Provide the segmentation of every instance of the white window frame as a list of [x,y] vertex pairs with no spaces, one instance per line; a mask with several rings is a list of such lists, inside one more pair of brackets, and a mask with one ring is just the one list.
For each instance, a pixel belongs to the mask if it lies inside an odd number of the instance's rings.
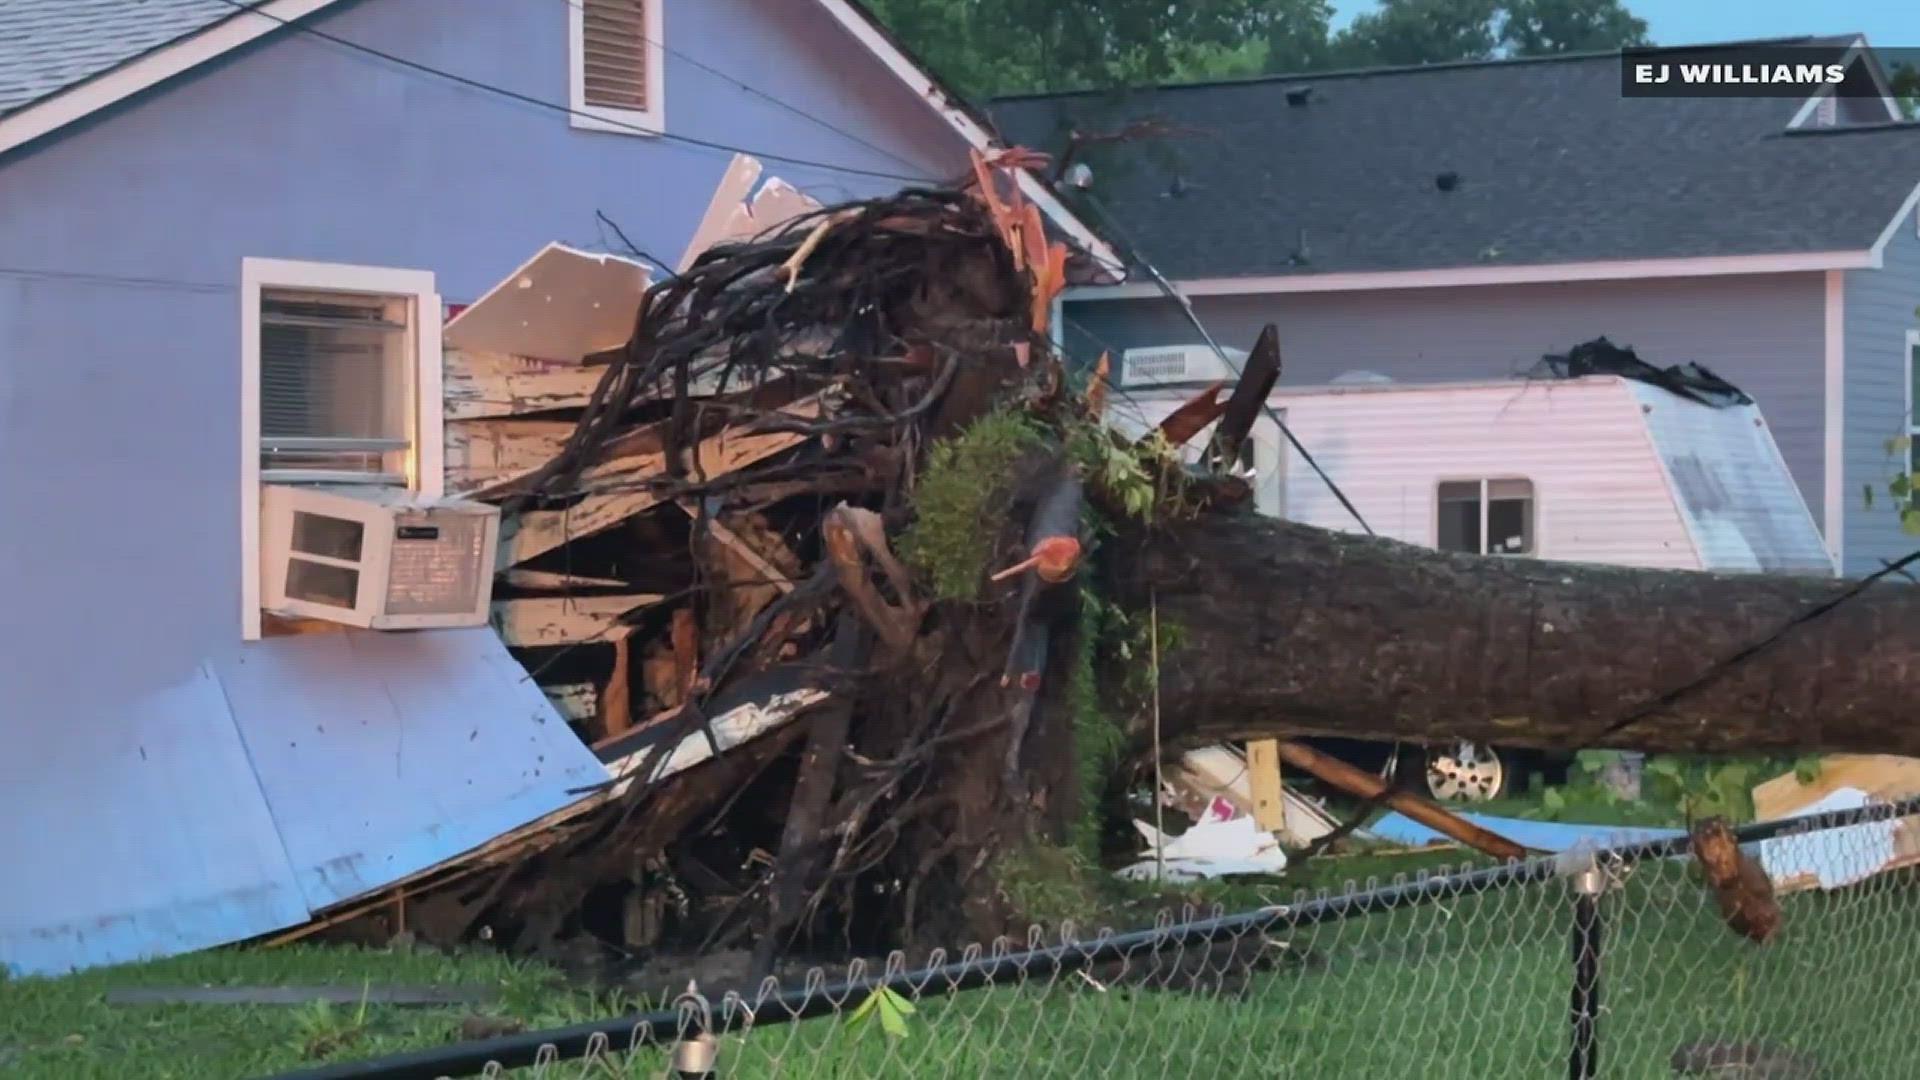
[[650,138],[661,133],[665,126],[664,84],[665,80],[664,7],[666,0],[646,0],[643,9],[646,56],[646,90],[648,109],[634,110],[587,105],[585,93],[584,51],[584,0],[569,0],[564,6],[568,14],[568,49],[570,124],[575,129],[616,133]]
[[[1441,488],[1451,484],[1477,484],[1479,489],[1479,556],[1539,557],[1542,548],[1541,527],[1541,508],[1539,484],[1530,476],[1511,474],[1494,474],[1473,476],[1446,476],[1435,480],[1432,489],[1433,521],[1430,546],[1439,551]],[[1490,484],[1502,481],[1518,481],[1528,484],[1528,530],[1529,550],[1522,552],[1490,551],[1489,544]]]
[[241,261],[241,485],[242,639],[251,642],[262,637],[260,537],[261,481],[261,307],[265,289],[289,289],[368,294],[409,299],[413,371],[410,379],[408,488],[432,499],[444,495],[444,439],[442,322],[443,308],[433,271],[249,257]]

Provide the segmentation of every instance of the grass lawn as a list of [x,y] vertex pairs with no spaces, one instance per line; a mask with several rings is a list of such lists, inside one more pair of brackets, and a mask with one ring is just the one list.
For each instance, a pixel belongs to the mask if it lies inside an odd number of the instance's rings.
[[[749,1035],[723,1038],[720,1076],[813,1078],[1039,1076],[1334,1078],[1449,1080],[1564,1076],[1570,972],[1568,899],[1563,884],[1545,883],[1273,934],[1288,943],[1287,960],[1255,976],[1243,997],[1067,980],[1009,985],[952,997],[925,993],[896,1038],[875,1021],[818,1020],[798,1025],[761,1024]],[[1635,1080],[1672,1077],[1668,1056],[1685,1041],[1763,1039],[1818,1061],[1829,1079],[1920,1076],[1920,1046],[1905,1022],[1920,957],[1920,888],[1892,875],[1834,894],[1797,894],[1785,899],[1786,929],[1772,944],[1758,947],[1724,929],[1686,863],[1641,866],[1607,900],[1600,1052],[1603,1077]],[[470,1010],[278,1007],[105,1005],[107,987],[200,985],[488,986],[499,989],[501,1012],[539,1027],[618,1013],[621,1004],[557,987],[550,972],[482,955],[464,957],[316,950],[222,952],[47,981],[0,982],[0,1075],[43,1078],[247,1077],[312,1063],[315,1048],[337,1061],[448,1041]],[[1416,871],[1457,852],[1326,859],[1306,885]],[[1261,903],[1262,885],[1241,883],[1196,894],[1201,902]],[[651,1053],[628,1061],[625,1075],[658,1076],[664,1061]]]

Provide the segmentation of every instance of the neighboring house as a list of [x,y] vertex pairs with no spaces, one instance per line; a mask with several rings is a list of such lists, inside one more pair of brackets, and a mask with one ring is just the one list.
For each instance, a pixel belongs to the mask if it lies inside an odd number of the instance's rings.
[[[1092,192],[1129,241],[1191,299],[1196,313],[1220,343],[1248,348],[1265,322],[1279,325],[1288,384],[1322,383],[1356,370],[1408,381],[1502,378],[1601,335],[1656,365],[1698,361],[1754,395],[1843,572],[1867,573],[1920,542],[1903,534],[1886,486],[1906,461],[1888,442],[1910,431],[1916,349],[1920,347],[1920,132],[1887,97],[1623,99],[1618,54],[1333,73],[1138,91],[1017,97],[995,103],[993,117],[1009,136],[1042,150],[1059,150],[1067,132],[1114,133],[1134,119],[1160,118],[1174,134],[1084,150]],[[1176,305],[1137,272],[1126,285],[1070,291],[1065,307],[1067,341],[1076,354],[1201,341]],[[1862,38],[1797,39],[1847,56],[1862,78],[1878,78]]]
[[[643,251],[678,258],[738,147],[824,203],[960,176],[992,136],[846,0],[52,0],[0,3],[0,545],[0,861],[10,885],[0,903],[0,970],[44,971],[188,949],[281,928],[564,805],[581,783],[606,776],[489,630],[264,634],[258,600],[260,483],[315,470],[439,490],[443,303],[470,302],[549,241],[617,251],[613,225]],[[1030,176],[1029,192],[1063,233],[1113,257]]]

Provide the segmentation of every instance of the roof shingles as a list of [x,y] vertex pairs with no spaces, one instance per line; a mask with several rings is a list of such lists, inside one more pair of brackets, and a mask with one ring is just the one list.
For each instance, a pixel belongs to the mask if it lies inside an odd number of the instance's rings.
[[240,13],[229,0],[0,0],[0,117],[110,71],[157,48],[200,31]]
[[[1618,55],[1345,73],[1101,94],[1066,94],[1002,99],[992,108],[995,121],[1014,141],[1057,152],[1067,129],[1110,130],[1131,119],[1157,116],[1184,130],[1181,136],[1086,151],[1096,195],[1161,270],[1176,279],[1417,269],[1868,249],[1920,179],[1920,124],[1785,133],[1801,101],[1781,98],[1626,99],[1620,95]],[[1312,85],[1306,105],[1290,105],[1286,90]],[[1451,191],[1436,181],[1446,171],[1459,175]]]

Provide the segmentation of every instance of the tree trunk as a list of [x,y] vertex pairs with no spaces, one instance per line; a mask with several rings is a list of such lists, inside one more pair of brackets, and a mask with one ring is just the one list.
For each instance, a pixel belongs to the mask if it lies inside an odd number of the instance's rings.
[[1666,752],[1855,751],[1920,755],[1914,702],[1920,693],[1920,595],[1904,584],[1881,583],[1794,628],[1740,663],[1726,662],[1854,586],[1827,579],[1652,570],[1502,557],[1462,556],[1257,517],[1207,514],[1138,537],[1110,563],[1114,588],[1139,609],[1156,601],[1165,644],[1160,685],[1163,739],[1182,746],[1228,737],[1310,735],[1409,740],[1464,738],[1498,745],[1569,750],[1594,746]]

